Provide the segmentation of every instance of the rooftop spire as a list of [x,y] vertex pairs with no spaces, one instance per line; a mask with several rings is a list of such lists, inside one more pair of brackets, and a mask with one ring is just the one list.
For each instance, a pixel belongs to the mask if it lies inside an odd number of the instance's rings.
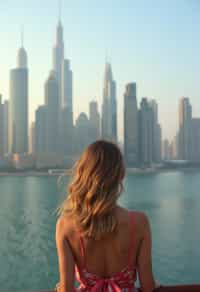
[[27,68],[27,54],[25,49],[24,48],[24,29],[22,25],[20,35],[21,41],[20,39],[21,43],[21,46],[19,50],[18,49],[17,62],[17,67],[20,68]]

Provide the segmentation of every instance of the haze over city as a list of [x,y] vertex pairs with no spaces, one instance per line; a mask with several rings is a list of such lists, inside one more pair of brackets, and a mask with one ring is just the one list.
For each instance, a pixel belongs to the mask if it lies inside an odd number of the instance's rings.
[[[157,99],[159,107],[159,118],[163,131],[163,137],[172,138],[176,133],[178,122],[178,101],[181,96],[188,96],[193,106],[193,116],[200,116],[199,87],[200,61],[198,57],[200,49],[200,43],[199,39],[200,25],[199,11],[200,3],[196,1],[154,1],[152,6],[152,1],[122,1],[115,1],[115,5],[110,1],[88,1],[63,1],[61,16],[64,29],[65,51],[65,56],[70,59],[74,77],[74,113],[75,119],[81,111],[88,112],[88,102],[96,98],[100,106],[102,102],[102,93],[105,59],[109,60],[112,64],[113,74],[117,84],[119,138],[122,138],[123,104],[123,95],[125,91],[125,84],[136,80],[138,90],[137,94],[138,104],[143,96]],[[23,24],[24,30],[24,45],[27,51],[30,74],[29,103],[29,118],[31,122],[34,118],[34,114],[36,107],[44,102],[44,84],[52,67],[52,47],[55,43],[55,30],[59,16],[58,1],[29,1],[21,0],[19,1],[8,1],[0,3],[0,14],[2,25],[0,29],[1,46],[0,51],[0,62],[1,66],[0,75],[0,91],[5,99],[9,99],[9,71],[16,66],[16,53],[20,45],[20,31]]]

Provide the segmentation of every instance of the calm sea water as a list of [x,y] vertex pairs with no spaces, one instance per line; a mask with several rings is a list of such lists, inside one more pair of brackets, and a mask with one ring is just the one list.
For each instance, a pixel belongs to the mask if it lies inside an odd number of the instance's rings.
[[[54,287],[58,279],[57,257],[55,246],[55,226],[56,218],[53,212],[65,196],[61,191],[63,185],[58,186],[56,177],[0,177],[0,291],[5,292],[41,290]],[[144,211],[149,217],[152,229],[153,251],[153,265],[155,277],[163,284],[200,283],[200,172],[194,172],[176,172],[142,175],[129,175],[125,181],[125,190],[120,199],[120,204],[131,209]]]

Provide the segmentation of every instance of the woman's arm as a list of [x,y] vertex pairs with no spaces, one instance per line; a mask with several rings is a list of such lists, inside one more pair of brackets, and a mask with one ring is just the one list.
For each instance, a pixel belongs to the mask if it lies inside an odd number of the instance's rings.
[[62,217],[58,219],[56,226],[56,244],[58,257],[59,269],[60,277],[60,281],[59,285],[58,292],[69,292],[74,291],[74,275],[75,265],[73,255],[70,246],[64,233],[64,220]]
[[141,242],[141,243],[137,260],[140,284],[142,292],[152,292],[156,287],[155,281],[153,276],[152,267],[151,245],[151,232],[150,225],[148,219],[146,215],[142,214],[142,219],[144,228],[143,229],[143,238]]

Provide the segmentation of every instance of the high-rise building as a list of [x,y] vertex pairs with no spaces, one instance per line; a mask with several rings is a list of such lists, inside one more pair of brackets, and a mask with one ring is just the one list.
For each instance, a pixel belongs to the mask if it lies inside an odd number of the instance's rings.
[[9,104],[8,100],[5,100],[3,106],[3,129],[4,135],[3,133],[4,149],[4,154],[7,154],[8,152],[8,136],[9,130],[8,126],[9,118]]
[[192,107],[190,103],[189,98],[185,97],[184,97],[180,99],[179,106],[179,159],[186,160],[190,160],[191,158],[191,129],[192,111]]
[[95,101],[91,101],[89,105],[89,113],[90,131],[90,139],[92,143],[100,138],[100,115],[98,109],[98,103]]
[[178,159],[178,134],[176,134],[173,139],[171,143],[171,159],[176,160]]
[[102,114],[101,135],[103,139],[107,139],[112,141],[117,142],[117,110],[116,89],[116,83],[113,79],[111,64],[110,63],[106,63],[104,82],[103,95]]
[[200,163],[200,118],[192,118],[191,123],[191,157],[191,161]]
[[35,152],[35,122],[32,122],[30,127],[29,136],[29,153],[34,154]]
[[54,72],[52,71],[51,71],[47,80],[45,84],[45,94],[46,116],[46,151],[50,153],[58,153],[60,148],[59,141],[59,126],[58,128],[59,122],[59,96],[58,83]]
[[65,156],[70,156],[73,154],[74,150],[74,133],[73,118],[71,109],[67,106],[66,105],[63,109],[62,107],[60,118],[60,129],[59,133],[60,137],[59,142],[60,140],[60,152]]
[[0,156],[4,154],[4,110],[2,100],[2,96],[0,93]]
[[55,75],[58,83],[59,97],[59,106],[61,109],[62,105],[62,68],[64,60],[64,47],[63,32],[63,28],[60,18],[59,20],[56,32],[56,41],[55,45],[53,49],[53,70],[55,71]]
[[12,69],[10,75],[10,93],[9,114],[9,152],[14,153],[23,154],[28,152],[28,77],[27,58],[27,54],[23,46],[18,50],[17,64],[18,64],[16,69]]
[[140,164],[143,166],[150,166],[153,161],[153,145],[154,147],[153,140],[153,133],[154,129],[153,118],[153,111],[151,106],[147,99],[148,98],[142,98],[142,100],[140,104],[139,117],[139,156]]
[[138,110],[137,106],[136,87],[136,83],[130,83],[126,85],[126,90],[124,96],[124,153],[125,159],[127,166],[132,167],[134,167],[138,165],[138,148],[139,144],[138,133]]
[[171,159],[170,150],[170,143],[168,139],[164,139],[166,140],[163,140],[162,145],[162,159],[165,160],[169,160]]
[[42,154],[47,152],[47,130],[46,132],[47,124],[46,126],[47,120],[47,107],[44,105],[38,107],[35,113],[35,153],[38,154]]
[[161,145],[162,137],[161,127],[158,121],[158,105],[156,101],[152,99],[152,100],[149,101],[149,104],[152,110],[152,123],[153,131],[152,136],[153,134],[152,141],[152,150],[153,148],[152,158],[153,162],[160,162],[161,160]]
[[80,113],[76,121],[75,130],[75,140],[76,150],[77,154],[79,154],[88,146],[89,142],[89,121],[87,115],[84,113]]
[[64,43],[63,32],[63,28],[61,20],[61,10],[56,31],[56,40],[55,45],[53,49],[53,70],[58,83],[59,99],[59,110],[60,110],[65,107],[69,107],[72,113],[72,119],[73,117],[73,74],[71,69],[70,68],[70,60],[66,59],[65,60],[64,51]]
[[73,112],[73,75],[72,71],[70,68],[70,61],[68,60],[64,60],[62,66],[62,106],[64,107],[68,107],[73,114]]
[[59,123],[59,128],[60,130],[59,135],[60,147],[61,153],[62,153],[66,156],[71,156],[73,152],[74,135],[73,116],[73,88],[72,84],[73,80],[73,74],[70,68],[70,61],[68,60],[64,60],[62,67],[62,106],[60,114]]

